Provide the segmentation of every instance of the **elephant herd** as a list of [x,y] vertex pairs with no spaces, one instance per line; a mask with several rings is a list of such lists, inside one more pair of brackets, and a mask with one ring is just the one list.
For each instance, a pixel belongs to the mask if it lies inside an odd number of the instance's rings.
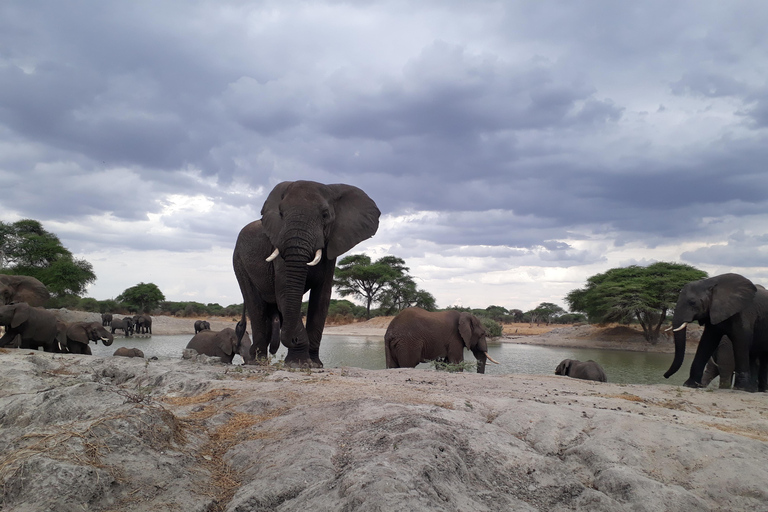
[[147,314],[128,316],[121,318],[116,318],[110,313],[102,313],[102,325],[105,327],[110,327],[113,335],[119,330],[126,336],[131,336],[135,333],[145,335],[152,335],[152,320],[151,316]]
[[[245,226],[238,235],[232,257],[233,266],[243,299],[242,317],[236,329],[214,334],[209,326],[195,325],[195,336],[188,347],[218,354],[225,359],[244,351],[243,359],[249,363],[276,353],[281,344],[287,348],[285,363],[288,367],[322,368],[323,364],[319,356],[321,339],[329,306],[337,257],[377,233],[380,211],[374,201],[359,188],[344,184],[328,185],[310,181],[286,181],[276,185],[268,195],[261,209],[261,218]],[[695,320],[705,327],[684,386],[702,387],[706,367],[724,337],[731,341],[735,373],[734,388],[752,391],[768,390],[768,291],[736,273],[722,275],[689,283],[681,290],[674,312],[673,325],[675,348],[674,360],[664,377],[669,377],[680,369],[684,359],[687,325]],[[483,374],[487,360],[496,363],[487,353],[486,333],[478,319],[472,315],[455,311],[434,313],[408,307],[390,323],[385,336],[386,367],[412,367],[423,361],[434,360],[456,363],[463,361],[463,349],[469,349],[477,360],[477,371]],[[23,287],[10,276],[0,276],[0,297],[5,305],[15,301],[31,302],[41,290],[32,282]],[[594,363],[565,360],[557,367],[556,374],[604,381],[605,373]],[[96,336],[108,345],[116,328],[113,318],[111,334],[96,322],[102,331],[84,332],[81,338]],[[131,324],[137,331],[151,333],[151,318],[140,317]],[[19,326],[10,310],[3,309],[0,323]],[[21,342],[33,346],[42,335],[28,333]],[[306,320],[302,321],[302,299],[309,292]],[[60,339],[77,344],[75,330]],[[252,340],[245,338],[247,320],[251,322]],[[8,343],[7,331],[0,344]],[[130,329],[125,322],[122,326],[124,333]],[[45,339],[53,330],[49,325]]]

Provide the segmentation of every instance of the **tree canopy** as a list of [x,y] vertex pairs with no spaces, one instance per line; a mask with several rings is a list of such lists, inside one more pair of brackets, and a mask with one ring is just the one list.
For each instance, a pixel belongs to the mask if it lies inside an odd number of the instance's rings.
[[159,306],[161,302],[165,300],[164,295],[156,285],[152,283],[144,283],[142,282],[127,289],[115,299],[127,306],[132,310],[138,312],[149,312]]
[[591,322],[620,322],[635,318],[641,323],[646,340],[656,343],[659,337],[660,328],[666,318],[667,312],[674,309],[680,289],[687,283],[707,277],[707,273],[689,265],[664,262],[659,262],[645,267],[634,265],[621,268],[615,268],[588,278],[586,287],[570,291],[565,299],[571,311],[586,313]]
[[563,308],[553,303],[545,302],[541,302],[537,307],[527,313],[529,314],[531,322],[545,322],[547,325],[552,322],[553,317],[559,316],[567,312]]
[[395,256],[385,256],[373,262],[370,257],[364,254],[346,256],[339,262],[335,271],[334,284],[342,297],[353,296],[359,298],[366,303],[366,318],[370,318],[371,305],[378,302],[389,315],[411,306],[417,306],[429,310],[434,310],[436,306],[434,297],[426,291],[418,289],[412,277],[408,275],[409,268],[405,266],[405,261]]
[[12,223],[0,222],[0,272],[34,277],[42,282],[54,297],[62,297],[68,295],[84,295],[87,286],[96,280],[92,265],[84,260],[74,258],[71,252],[63,246],[56,235],[44,229],[40,221],[25,219]]

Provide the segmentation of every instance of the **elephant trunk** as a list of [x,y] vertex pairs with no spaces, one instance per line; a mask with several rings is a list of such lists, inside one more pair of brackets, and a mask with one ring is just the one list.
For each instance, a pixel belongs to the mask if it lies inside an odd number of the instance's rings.
[[281,340],[286,347],[293,348],[294,340],[301,339],[303,328],[301,313],[302,300],[304,292],[308,270],[306,257],[297,261],[291,261],[286,258],[286,282],[285,305],[284,311],[282,311],[283,323],[281,331]]
[[674,345],[675,343],[675,353],[673,361],[670,367],[664,375],[665,378],[668,378],[679,370],[683,362],[685,354],[687,334],[687,322],[684,322],[681,317],[676,313],[673,319]]
[[102,337],[101,339],[104,345],[107,346],[111,346],[114,340],[114,338],[111,334],[107,336],[109,337]]
[[477,361],[477,373],[484,374],[485,372],[486,362],[488,357],[486,352],[477,348],[476,350],[472,350],[473,354]]

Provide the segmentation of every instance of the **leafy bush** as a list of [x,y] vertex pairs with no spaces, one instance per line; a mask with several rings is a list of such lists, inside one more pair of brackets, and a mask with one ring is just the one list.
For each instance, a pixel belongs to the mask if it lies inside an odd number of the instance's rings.
[[480,317],[481,322],[486,331],[488,337],[498,337],[502,335],[503,331],[502,325],[490,318],[486,317]]

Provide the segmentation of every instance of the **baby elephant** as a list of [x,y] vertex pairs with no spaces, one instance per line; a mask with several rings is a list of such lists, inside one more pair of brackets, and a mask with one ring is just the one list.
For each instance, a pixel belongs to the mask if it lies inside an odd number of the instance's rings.
[[584,362],[578,360],[564,359],[557,367],[555,371],[555,375],[562,375],[585,380],[592,380],[602,382],[607,382],[607,377],[602,367],[597,363],[591,360]]
[[240,354],[246,364],[250,363],[249,351],[251,342],[249,337],[246,332],[239,343],[234,329],[230,328],[226,328],[220,331],[202,330],[193,337],[185,348],[197,350],[198,354],[220,357],[223,362],[231,364],[233,359],[236,354]]
[[132,357],[139,357],[144,358],[144,354],[141,350],[136,348],[132,348],[120,347],[113,354],[113,356]]

